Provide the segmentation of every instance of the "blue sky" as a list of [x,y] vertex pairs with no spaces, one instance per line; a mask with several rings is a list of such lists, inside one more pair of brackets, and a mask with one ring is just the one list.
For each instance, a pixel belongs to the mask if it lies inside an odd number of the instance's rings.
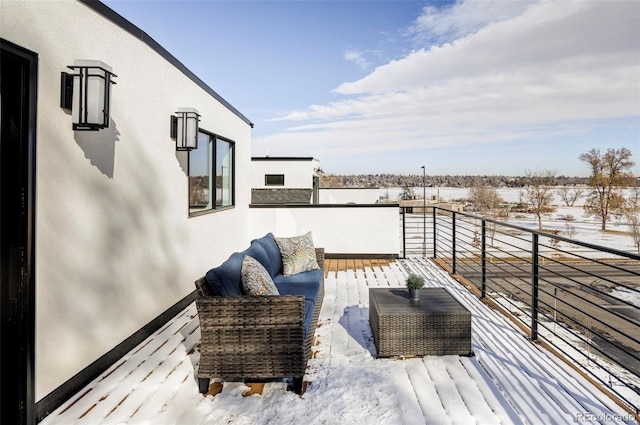
[[335,174],[380,173],[421,174],[421,165],[426,165],[428,174],[488,174],[522,175],[528,170],[554,170],[557,174],[585,176],[589,170],[577,157],[588,150],[628,147],[633,153],[635,175],[640,175],[640,1],[555,1],[551,0],[427,2],[401,1],[243,1],[161,1],[107,0],[103,2],[151,36],[256,124],[252,132],[252,153],[256,156],[315,156],[326,173]]

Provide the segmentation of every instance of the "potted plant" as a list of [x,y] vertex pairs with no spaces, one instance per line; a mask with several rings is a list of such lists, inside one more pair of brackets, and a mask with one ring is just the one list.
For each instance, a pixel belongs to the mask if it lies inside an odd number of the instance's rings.
[[409,290],[409,298],[412,300],[420,300],[420,291],[424,286],[424,278],[413,273],[408,276],[406,280],[406,284]]

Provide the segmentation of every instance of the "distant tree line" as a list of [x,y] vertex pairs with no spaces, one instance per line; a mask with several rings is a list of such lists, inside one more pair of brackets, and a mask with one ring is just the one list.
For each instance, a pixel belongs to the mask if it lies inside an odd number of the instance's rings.
[[[423,175],[374,174],[366,175],[321,175],[320,182],[320,188],[349,188],[422,187],[423,181]],[[527,177],[523,176],[518,177],[497,175],[493,176],[440,175],[432,176],[427,175],[426,180],[426,187],[455,187],[468,188],[477,186],[504,187],[522,187],[526,185]],[[590,177],[578,177],[554,176],[553,185],[558,186],[583,186],[588,184]]]

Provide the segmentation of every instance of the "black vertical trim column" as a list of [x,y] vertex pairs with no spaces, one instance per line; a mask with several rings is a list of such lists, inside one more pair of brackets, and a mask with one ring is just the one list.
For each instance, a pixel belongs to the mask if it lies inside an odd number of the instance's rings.
[[0,90],[2,102],[0,159],[2,163],[0,181],[1,203],[1,217],[2,262],[0,267],[1,279],[1,297],[0,308],[2,327],[0,338],[0,376],[1,386],[0,423],[35,425],[35,199],[36,169],[36,124],[38,55],[6,40],[0,39],[1,64],[0,81]]

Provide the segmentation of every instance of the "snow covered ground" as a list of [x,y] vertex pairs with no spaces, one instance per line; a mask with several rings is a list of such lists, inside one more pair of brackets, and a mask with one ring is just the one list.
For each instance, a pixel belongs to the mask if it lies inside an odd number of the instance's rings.
[[[241,396],[248,388],[239,383],[227,383],[218,396],[205,398],[198,393],[194,375],[198,360],[199,327],[194,305],[192,305],[62,407],[47,417],[41,424],[154,424],[335,424],[339,423],[395,425],[400,424],[508,424],[637,423],[631,415],[623,410],[576,372],[529,340],[505,318],[489,308],[429,260],[416,258],[397,261],[381,268],[332,272],[327,275],[324,301],[317,333],[318,343],[306,377],[310,384],[303,398],[286,391],[283,383],[267,384],[263,395]],[[426,277],[427,286],[446,286],[472,313],[472,346],[476,357],[438,356],[400,360],[377,359],[368,320],[368,289],[372,287],[401,287],[408,272],[416,272]]]
[[[555,212],[545,215],[543,219],[543,228],[560,231],[560,235],[574,239],[623,251],[637,254],[638,250],[629,234],[625,234],[629,230],[623,219],[613,217],[607,224],[608,231],[604,233],[600,230],[600,222],[596,219],[585,215],[583,207],[584,203],[584,197],[579,198],[574,206],[565,206],[557,194],[554,197],[554,204],[557,208]],[[444,202],[468,199],[469,188],[455,188],[444,187],[440,188],[426,188],[426,198],[437,197]],[[531,229],[538,229],[538,224],[536,217],[532,214],[519,214],[513,214],[508,219],[509,223]],[[520,189],[516,188],[498,188],[497,192],[505,202],[515,203],[519,201]],[[388,196],[392,200],[398,199],[403,189],[399,188],[380,189],[380,196]],[[422,196],[422,188],[413,188],[416,195]],[[565,217],[573,217],[572,221],[567,221]]]

